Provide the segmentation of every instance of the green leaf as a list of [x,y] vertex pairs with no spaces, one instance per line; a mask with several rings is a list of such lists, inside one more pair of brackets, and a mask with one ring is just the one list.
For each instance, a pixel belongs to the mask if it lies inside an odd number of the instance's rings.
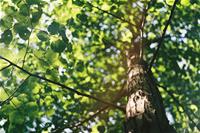
[[182,0],[180,1],[181,5],[185,6],[189,6],[190,4],[190,0]]
[[13,6],[9,6],[5,8],[5,13],[12,16],[14,14],[17,12],[16,8]]
[[39,5],[41,1],[39,0],[26,0],[27,4],[30,5],[35,5],[33,4]]
[[37,111],[38,107],[36,102],[30,102],[25,105],[26,108],[26,112],[29,112],[33,114]]
[[67,51],[70,52],[72,52],[73,48],[72,49],[72,44],[71,43],[67,43],[66,48],[67,46]]
[[45,87],[45,92],[47,93],[52,92],[52,88],[48,86]]
[[3,17],[0,21],[0,26],[6,28],[11,28],[13,23],[13,18],[10,16],[7,16]]
[[60,40],[57,41],[52,43],[51,45],[51,49],[55,52],[60,53],[64,51],[66,47],[66,43],[64,41]]
[[27,40],[29,37],[31,33],[27,28],[27,27],[21,24],[18,23],[14,25],[14,30],[17,31],[15,32],[19,34],[20,38],[25,39],[23,40]]
[[34,23],[38,22],[40,19],[42,15],[42,10],[39,6],[38,9],[38,10],[31,13],[32,16],[31,21]]
[[29,9],[26,4],[21,5],[19,8],[20,8],[20,12],[19,10],[20,14],[21,14],[25,16],[28,16],[29,14]]
[[84,23],[87,22],[87,18],[88,16],[84,14],[78,14],[77,17],[80,21]]
[[78,6],[83,6],[85,4],[80,0],[73,0],[72,3]]
[[76,24],[73,18],[69,18],[71,19],[67,20],[67,25],[70,26],[75,26]]
[[45,31],[39,31],[37,34],[38,39],[42,40],[40,41],[44,41],[48,40],[48,33]]
[[12,2],[16,4],[20,2],[22,0],[12,0]]
[[8,95],[3,88],[0,88],[0,101],[2,101],[6,100],[9,96]]
[[79,61],[77,64],[77,71],[82,72],[84,71],[84,62],[83,61]]
[[48,26],[48,30],[50,34],[54,35],[59,33],[59,27],[60,27],[59,23],[58,23],[54,21]]
[[45,112],[48,117],[49,115],[49,117],[53,115],[54,113],[55,115],[55,110],[54,109],[50,109]]
[[166,3],[171,6],[172,6],[175,0],[166,0]]
[[100,133],[104,133],[105,131],[105,127],[103,126],[98,126],[97,129]]
[[65,28],[64,27],[62,28],[61,29],[59,32],[60,37],[61,36],[63,41],[67,43],[68,43],[69,40],[68,39],[66,36],[65,32]]
[[1,36],[2,43],[3,42],[6,44],[10,44],[10,42],[11,42],[13,38],[12,31],[8,29],[9,30],[4,31],[4,32]]

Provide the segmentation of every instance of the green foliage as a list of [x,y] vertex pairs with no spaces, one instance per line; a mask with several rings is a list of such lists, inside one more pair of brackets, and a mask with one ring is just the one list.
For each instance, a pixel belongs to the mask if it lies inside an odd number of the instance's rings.
[[[140,7],[150,2],[150,7],[147,13],[143,41],[145,44],[144,59],[149,62],[157,46],[157,42],[151,44],[150,42],[159,38],[169,16],[174,0],[160,0],[155,2],[150,0],[146,1],[113,0],[109,1],[100,0],[91,2],[91,4],[84,0],[1,0],[0,5],[0,56],[5,57],[30,72],[44,77],[67,86],[81,92],[92,95],[107,101],[112,101],[126,79],[127,66],[126,65],[126,51],[132,44],[133,33],[137,33],[137,27],[138,21],[142,15]],[[75,132],[113,132],[117,133],[123,132],[123,128],[124,114],[118,110],[111,108],[100,114],[95,118],[83,124],[75,130],[70,127],[87,118],[105,105],[89,98],[80,96],[48,82],[31,76],[31,77],[25,80],[28,75],[15,67],[11,66],[0,72],[0,101],[3,101],[12,95],[11,99],[7,102],[0,106],[0,123],[2,118],[8,120],[1,126],[7,133],[20,132],[18,133],[31,132],[43,132],[48,130],[50,132],[63,126]],[[185,112],[186,109],[190,117],[195,123],[199,123],[200,105],[200,78],[199,74],[200,66],[199,60],[200,54],[200,28],[199,30],[200,23],[199,19],[200,13],[200,2],[196,0],[180,0],[176,9],[157,59],[152,69],[154,75],[160,84],[166,86],[170,92],[172,92],[177,100],[184,106],[184,108],[177,104],[169,94],[161,88],[159,88],[164,99],[164,103],[167,111],[172,115],[173,119],[172,123],[179,133],[198,133],[197,125],[193,124]],[[8,64],[0,59],[0,70]],[[124,98],[117,103],[126,104],[126,99]]]
[[12,41],[13,37],[12,32],[11,30],[6,30],[6,32],[5,30],[3,34],[2,32],[1,38],[2,42],[6,43],[4,44],[8,44]]
[[27,40],[29,37],[31,33],[30,30],[27,29],[29,28],[24,25],[19,23],[17,23],[14,25],[14,29],[17,34],[18,32],[18,34],[22,39]]

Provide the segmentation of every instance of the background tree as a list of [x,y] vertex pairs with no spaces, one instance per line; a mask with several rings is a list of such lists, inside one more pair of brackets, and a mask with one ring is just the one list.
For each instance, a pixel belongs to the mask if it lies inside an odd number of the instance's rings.
[[200,131],[199,115],[200,97],[200,76],[200,63],[199,59],[200,55],[200,17],[200,2],[197,0],[182,0],[178,1],[170,0],[149,1],[129,0],[116,0],[104,1],[99,0],[90,2],[86,0],[1,0],[0,5],[0,25],[1,29],[0,56],[0,123],[1,129],[11,133],[34,132],[70,132],[124,132],[124,127],[125,115],[123,105],[127,104],[127,99],[123,92],[126,87],[126,83],[128,74],[127,57],[127,52],[136,44],[134,40],[139,40],[140,44],[138,48],[149,65],[156,80],[156,84],[162,95],[167,116],[170,122],[177,132],[196,133]]

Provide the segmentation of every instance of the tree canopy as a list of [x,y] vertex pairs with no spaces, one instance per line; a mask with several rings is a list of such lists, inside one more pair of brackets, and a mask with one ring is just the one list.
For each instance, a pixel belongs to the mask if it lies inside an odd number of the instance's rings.
[[156,80],[163,98],[165,107],[169,121],[176,129],[180,133],[198,133],[200,129],[200,50],[200,1],[196,0],[177,0],[176,8],[164,35],[162,39],[162,45],[159,50],[155,62],[150,63],[154,55],[167,23],[175,0],[98,0],[94,1],[84,0],[1,0],[0,5],[0,104],[0,131],[4,130],[10,133],[39,132],[60,132],[64,130],[67,132],[110,132],[119,133],[123,132],[124,113],[119,108],[126,103],[126,97],[115,99],[123,87],[127,78],[126,51],[130,48],[132,40],[137,32],[139,26],[141,25],[139,20],[143,17],[145,21],[143,32],[144,57],[147,62],[152,65],[151,69]]

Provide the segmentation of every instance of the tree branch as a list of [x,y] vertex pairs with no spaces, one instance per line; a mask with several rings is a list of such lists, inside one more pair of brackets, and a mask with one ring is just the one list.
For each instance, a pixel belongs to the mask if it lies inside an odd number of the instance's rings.
[[159,51],[162,43],[164,39],[164,37],[166,33],[166,31],[170,23],[175,10],[176,5],[179,0],[175,0],[172,8],[171,11],[168,21],[167,21],[165,26],[163,30],[163,32],[161,38],[158,42],[158,46],[155,52],[149,65],[148,72],[150,70],[152,66],[155,61]]
[[[195,112],[190,111],[189,113],[188,110],[184,107],[185,106],[181,104],[173,94],[171,91],[170,91],[165,87],[161,85],[157,84],[157,86],[163,88],[172,98],[178,106],[182,107],[183,110],[188,117],[191,122],[196,126],[194,127],[198,127],[197,128],[200,132],[200,127],[197,126],[197,125],[191,117],[190,114],[192,113],[197,119],[198,117],[193,113]],[[177,108],[178,110],[178,107]]]
[[95,6],[89,2],[87,2],[87,4],[94,8],[95,8],[103,12],[104,13],[108,14],[114,17],[115,18],[119,19],[120,20],[129,24],[130,25],[135,26],[133,27],[137,26],[124,18],[122,18],[114,14],[109,12],[109,11],[104,10],[96,6]]
[[91,95],[84,93],[78,91],[65,85],[50,79],[46,78],[30,72],[21,67],[7,59],[1,56],[0,55],[0,59],[1,59],[9,63],[13,66],[19,69],[25,73],[33,77],[43,80],[48,82],[59,86],[65,89],[66,90],[68,90],[77,94],[78,95],[85,97],[88,97],[89,98],[97,101],[110,106],[118,109],[122,111],[124,111],[124,108],[116,105],[107,101],[105,101],[101,99]]
[[82,125],[86,122],[87,122],[93,119],[100,114],[110,106],[106,105],[107,106],[103,107],[95,113],[89,117],[85,119],[84,120],[74,124],[69,127],[68,127],[65,125],[62,127],[56,129],[50,132],[55,133],[61,132],[66,128],[71,128],[72,129],[77,128]]
[[[87,122],[93,119],[100,114],[102,113],[100,112],[102,112],[110,107],[109,105],[106,105],[100,109],[95,113],[89,117],[84,119],[84,120],[78,122],[74,124],[71,124],[73,125],[69,128],[77,128],[82,125],[86,122]],[[126,82],[124,83],[123,84],[121,88],[115,97],[113,101],[113,103],[117,102],[118,101],[124,96],[126,95],[125,86],[126,88]],[[68,128],[67,125],[63,125],[65,126],[56,129],[51,132],[61,132],[66,128]]]

